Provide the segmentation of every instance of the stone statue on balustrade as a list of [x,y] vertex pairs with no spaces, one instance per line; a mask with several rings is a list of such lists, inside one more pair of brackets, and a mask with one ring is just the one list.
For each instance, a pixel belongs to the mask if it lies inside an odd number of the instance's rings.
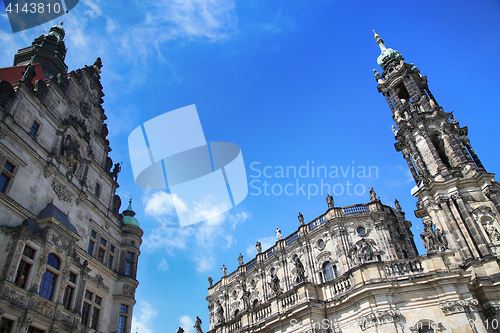
[[259,255],[262,251],[262,246],[261,242],[257,241],[256,244],[257,253],[259,253]]
[[196,333],[203,333],[201,326],[202,322],[200,318],[198,317],[200,316],[197,316],[196,321],[194,327],[196,329]]
[[302,215],[299,211],[298,219],[300,223],[301,226],[305,225],[304,224],[304,220],[303,213]]
[[329,209],[334,208],[334,200],[332,196],[328,194],[327,193],[327,197],[326,199],[328,206]]
[[277,228],[276,227],[276,231],[275,231],[277,235],[277,240],[282,240],[282,236],[281,229]]
[[209,288],[211,288],[213,285],[213,280],[209,275],[208,280],[209,284]]
[[373,202],[377,200],[376,195],[376,194],[373,188],[371,188],[369,192],[370,196],[370,197],[371,202]]
[[402,207],[400,205],[398,200],[396,198],[395,201],[395,205],[396,209],[400,212],[402,211]]
[[244,265],[243,256],[240,252],[238,259],[239,263],[239,266],[243,266]]
[[221,268],[223,273],[223,277],[226,277],[227,273],[227,269],[225,265],[223,263],[223,266]]

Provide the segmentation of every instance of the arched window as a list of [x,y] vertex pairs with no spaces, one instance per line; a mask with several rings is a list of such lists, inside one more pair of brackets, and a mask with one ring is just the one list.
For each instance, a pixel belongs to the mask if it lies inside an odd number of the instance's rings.
[[42,277],[40,285],[39,294],[46,299],[51,300],[57,279],[57,275],[59,275],[59,269],[60,263],[57,257],[53,254],[49,254],[48,257],[47,267]]
[[255,308],[259,306],[259,300],[257,299],[256,298],[253,302],[253,308]]
[[335,280],[336,272],[336,267],[333,265],[328,261],[329,262],[324,263],[323,268],[323,274],[325,281],[325,282],[332,281],[334,278]]

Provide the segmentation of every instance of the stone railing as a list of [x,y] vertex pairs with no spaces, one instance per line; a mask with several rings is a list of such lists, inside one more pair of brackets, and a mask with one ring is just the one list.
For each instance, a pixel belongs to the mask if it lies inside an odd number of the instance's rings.
[[423,273],[423,268],[420,259],[404,259],[406,260],[401,260],[384,264],[383,269],[387,277],[396,277],[414,274]]
[[246,269],[247,271],[254,267],[257,263],[257,261],[255,257],[254,259],[253,259],[246,264]]
[[277,249],[276,250],[276,246],[274,246],[270,248],[264,252],[265,256],[265,258],[268,258],[272,256]]
[[367,206],[363,204],[359,204],[359,205],[350,206],[345,208],[342,208],[343,214],[346,215],[358,213],[363,213],[368,212],[368,210]]
[[241,316],[238,317],[229,322],[227,326],[228,330],[229,331],[226,331],[230,333],[239,331],[241,329],[242,323]]
[[297,230],[296,232],[295,232],[290,235],[285,239],[286,243],[286,245],[289,245],[290,244],[299,238],[299,234]]
[[252,314],[252,318],[254,323],[264,319],[268,317],[272,312],[272,308],[270,302],[269,304],[265,304],[262,306],[256,309]]
[[330,282],[333,295],[335,297],[341,296],[352,288],[352,278],[351,274],[346,275],[348,276],[342,276]]
[[326,222],[326,216],[323,216],[318,218],[309,224],[309,230],[312,230],[318,226]]
[[294,290],[291,294],[284,296],[281,300],[281,307],[283,310],[297,303],[298,299],[298,295],[297,290]]

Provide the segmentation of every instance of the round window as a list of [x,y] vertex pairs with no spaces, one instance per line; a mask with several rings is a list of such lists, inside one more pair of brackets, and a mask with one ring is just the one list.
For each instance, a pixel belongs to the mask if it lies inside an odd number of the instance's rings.
[[319,249],[323,249],[325,246],[325,242],[321,239],[320,239],[317,244]]
[[256,287],[256,281],[252,279],[250,285],[251,283],[251,287],[254,288]]
[[364,227],[360,226],[357,228],[357,232],[360,236],[364,236],[366,233],[366,229]]
[[237,298],[238,294],[238,293],[235,289],[232,294],[232,296],[235,300]]

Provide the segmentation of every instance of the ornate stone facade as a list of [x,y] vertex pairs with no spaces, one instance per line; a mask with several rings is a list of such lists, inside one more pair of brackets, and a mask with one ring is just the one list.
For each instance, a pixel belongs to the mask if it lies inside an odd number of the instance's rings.
[[[19,50],[16,60],[21,62],[34,56],[35,62],[40,54],[46,80],[40,80],[33,84],[28,80],[12,82],[0,81],[0,169],[0,232],[0,324],[2,332],[108,332],[131,333],[132,310],[135,303],[136,273],[143,233],[130,206],[120,214],[121,199],[116,195],[118,171],[110,172],[111,158],[107,156],[111,149],[107,140],[106,116],[101,105],[103,94],[100,79],[101,62],[67,73],[60,57],[51,57],[37,48],[31,47]],[[34,45],[42,42],[55,43],[64,49],[64,29],[54,26],[49,34],[45,34],[36,39]]]
[[385,47],[377,33],[374,38],[382,51],[377,63],[385,70],[380,74],[374,70],[379,92],[386,97],[396,125],[392,129],[396,139],[395,148],[403,154],[416,184],[411,194],[418,198],[415,215],[423,220],[424,229],[420,237],[428,253],[418,256],[408,220],[396,199],[395,208],[382,204],[372,189],[370,193],[370,203],[336,208],[331,197],[327,198],[328,210],[307,224],[299,212],[299,229],[285,238],[278,232],[276,244],[265,251],[257,241],[257,256],[213,284],[211,278],[207,296],[211,333],[262,332],[357,332],[415,332],[498,333],[500,286],[499,248],[500,244],[500,186],[491,174],[486,172],[467,137],[467,127],[460,127],[453,114],[444,112],[428,88],[427,80],[413,64],[407,64],[399,52]]

